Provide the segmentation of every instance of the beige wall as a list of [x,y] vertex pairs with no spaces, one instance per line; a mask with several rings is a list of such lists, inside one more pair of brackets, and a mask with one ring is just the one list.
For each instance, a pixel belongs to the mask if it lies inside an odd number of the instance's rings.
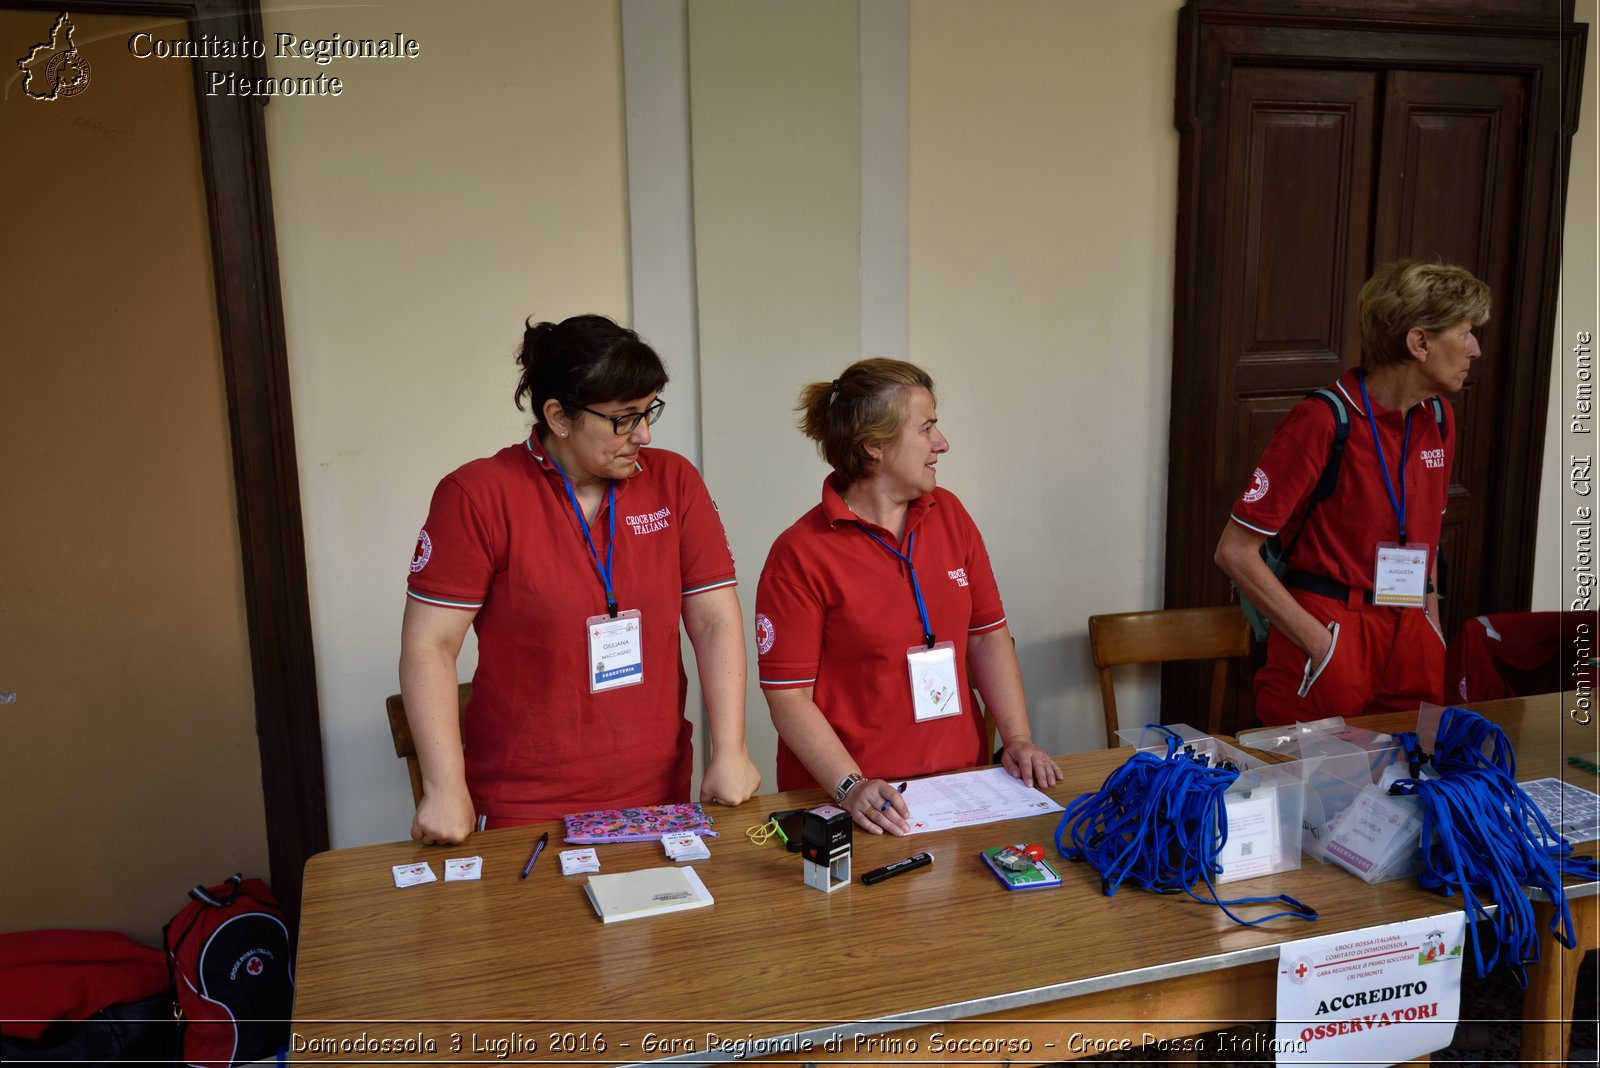
[[[266,830],[225,391],[193,92],[187,64],[139,62],[125,48],[130,34],[160,24],[146,18],[77,15],[74,40],[93,73],[82,94],[50,102],[27,99],[14,79],[0,103],[0,142],[9,154],[0,193],[8,207],[0,283],[0,686],[16,700],[0,707],[0,806],[10,817],[0,886],[0,929],[113,928],[153,946],[195,883],[216,884],[235,871],[267,877]],[[0,12],[0,55],[15,57],[49,37],[56,11]],[[161,36],[182,35],[185,27],[165,24]]]
[[[276,100],[266,111],[301,480],[333,844],[339,846],[406,837],[412,816],[409,786],[389,741],[382,699],[397,690],[398,633],[409,560],[435,484],[453,468],[522,438],[530,421],[511,403],[524,315],[555,319],[592,310],[628,317],[624,139],[617,7],[588,0],[504,0],[461,7],[411,0],[386,0],[378,6],[272,4],[263,15],[267,34],[381,36],[400,31],[420,42],[420,58],[408,61],[345,61],[328,66],[346,82],[340,98]],[[460,672],[469,679],[476,655],[469,641]],[[273,75],[305,68],[269,62]]]
[[[1160,607],[1165,515],[1167,427],[1177,184],[1177,135],[1172,123],[1177,0],[1064,4],[1043,0],[978,5],[957,0],[916,0],[911,7],[910,349],[940,383],[941,423],[953,442],[940,481],[963,497],[986,536],[1018,644],[1036,737],[1052,752],[1088,748],[1104,739],[1097,686],[1087,652],[1086,617],[1092,613]],[[1155,679],[1119,678],[1119,707],[1127,724],[1155,715]]]
[[[773,539],[818,499],[825,468],[795,425],[794,401],[804,382],[831,378],[860,355],[860,193],[858,15],[855,0],[830,0],[802,5],[752,4],[744,0],[691,0],[689,7],[690,92],[693,135],[695,237],[700,335],[703,469],[722,516],[738,566],[748,636],[758,576]],[[757,686],[753,644],[747,639],[750,667],[748,689],[749,746],[768,790],[775,788],[776,736]]]
[[[355,35],[405,31],[423,44],[423,61],[374,67],[344,63],[342,99],[279,101],[267,109],[305,508],[334,844],[403,837],[410,797],[379,710],[394,684],[404,567],[435,481],[451,467],[514,440],[526,424],[509,404],[518,317],[598,310],[627,315],[629,250],[619,19],[615,3],[580,0],[472,4],[472,20],[435,4],[386,0],[375,8],[270,6],[266,30]],[[915,0],[909,6],[909,354],[935,373],[953,450],[940,472],[976,515],[996,560],[1042,744],[1062,751],[1098,744],[1099,706],[1087,657],[1086,616],[1161,604],[1177,156],[1172,116],[1177,1]],[[692,454],[697,438],[739,562],[746,616],[770,538],[814,502],[825,468],[793,426],[792,401],[802,382],[827,377],[861,352],[859,2],[792,4],[691,0],[687,6],[701,424],[670,427],[670,444]],[[1593,122],[1586,115],[1568,219],[1567,315],[1594,286]],[[1154,713],[1153,677],[1118,682],[1125,723]],[[1541,512],[1540,604],[1561,566],[1548,512]],[[771,726],[753,683],[749,722],[771,788]]]
[[1576,0],[1575,21],[1589,24],[1581,118],[1572,145],[1566,207],[1561,296],[1557,316],[1536,548],[1536,564],[1532,605],[1537,610],[1569,609],[1578,589],[1574,572],[1578,548],[1571,522],[1578,506],[1596,507],[1595,490],[1581,497],[1568,482],[1570,456],[1597,456],[1595,434],[1574,434],[1568,429],[1577,387],[1577,366],[1572,349],[1581,330],[1600,340],[1600,274],[1597,270],[1600,236],[1600,179],[1597,175],[1597,158],[1600,154],[1600,24],[1600,4],[1595,0]]

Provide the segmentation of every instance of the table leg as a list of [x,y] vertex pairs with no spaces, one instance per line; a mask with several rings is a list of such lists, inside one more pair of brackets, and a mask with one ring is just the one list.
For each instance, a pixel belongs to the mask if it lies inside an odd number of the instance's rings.
[[1586,952],[1600,948],[1600,897],[1590,896],[1570,901],[1577,947],[1568,951],[1555,940],[1547,928],[1554,908],[1547,902],[1535,903],[1535,915],[1540,931],[1540,962],[1528,969],[1528,982],[1523,1005],[1524,1023],[1521,1033],[1521,1058],[1524,1063],[1564,1063],[1569,1047],[1577,975]]

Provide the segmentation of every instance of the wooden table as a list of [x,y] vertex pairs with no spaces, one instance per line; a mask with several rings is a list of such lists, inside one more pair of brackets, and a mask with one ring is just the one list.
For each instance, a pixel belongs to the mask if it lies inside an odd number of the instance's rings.
[[[541,826],[476,834],[462,848],[430,849],[407,842],[335,851],[312,858],[306,870],[291,1054],[297,1061],[612,1063],[669,1058],[701,1062],[777,1052],[796,1062],[846,1063],[905,1059],[1029,1063],[1065,1060],[1119,1047],[1184,1049],[1184,1037],[1272,1015],[1280,943],[1450,912],[1460,905],[1401,881],[1375,886],[1310,860],[1298,871],[1224,886],[1224,893],[1288,893],[1322,912],[1316,923],[1283,919],[1262,928],[1238,928],[1212,906],[1126,889],[1106,898],[1092,869],[1063,863],[1061,889],[1007,894],[975,857],[982,847],[1021,841],[1051,843],[1058,815],[896,839],[856,834],[853,884],[828,895],[802,885],[800,859],[776,844],[752,846],[742,832],[776,809],[811,806],[823,799],[813,792],[762,796],[737,809],[717,809],[711,860],[695,863],[717,903],[709,908],[604,926],[593,916],[580,877],[562,877],[554,842],[526,882],[517,877]],[[1571,752],[1598,749],[1591,726],[1578,743],[1561,726],[1563,704],[1553,695],[1482,706],[1514,732],[1522,777],[1561,773],[1561,740]],[[427,858],[441,875],[444,857],[482,855],[483,880],[395,889],[390,865]],[[1066,778],[1051,794],[1062,803],[1097,787],[1129,752],[1105,749],[1061,758]],[[600,846],[605,872],[667,864],[657,843]],[[921,850],[937,855],[933,867],[870,887],[858,884],[861,873]],[[1594,787],[1594,775],[1574,771],[1574,781]]]

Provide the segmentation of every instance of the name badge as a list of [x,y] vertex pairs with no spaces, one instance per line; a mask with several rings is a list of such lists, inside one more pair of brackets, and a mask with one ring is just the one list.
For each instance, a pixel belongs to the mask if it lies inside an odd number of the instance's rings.
[[916,723],[956,715],[961,713],[960,687],[953,642],[945,641],[930,647],[918,644],[907,651],[907,660],[913,699],[914,716]]
[[1373,588],[1375,605],[1406,606],[1420,607],[1424,605],[1428,573],[1429,553],[1427,547],[1403,546],[1392,543],[1380,543],[1377,548]]
[[642,646],[642,621],[639,609],[620,612],[615,619],[606,614],[590,617],[586,623],[591,694],[643,683]]

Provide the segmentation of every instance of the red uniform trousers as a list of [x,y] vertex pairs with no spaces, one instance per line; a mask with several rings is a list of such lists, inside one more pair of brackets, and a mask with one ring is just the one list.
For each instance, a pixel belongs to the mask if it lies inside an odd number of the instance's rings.
[[1320,623],[1339,623],[1337,643],[1331,658],[1304,697],[1298,696],[1308,656],[1276,627],[1269,632],[1267,660],[1254,679],[1256,717],[1265,727],[1332,717],[1416,710],[1424,701],[1443,705],[1445,642],[1421,609],[1347,603],[1293,588],[1290,595]]

